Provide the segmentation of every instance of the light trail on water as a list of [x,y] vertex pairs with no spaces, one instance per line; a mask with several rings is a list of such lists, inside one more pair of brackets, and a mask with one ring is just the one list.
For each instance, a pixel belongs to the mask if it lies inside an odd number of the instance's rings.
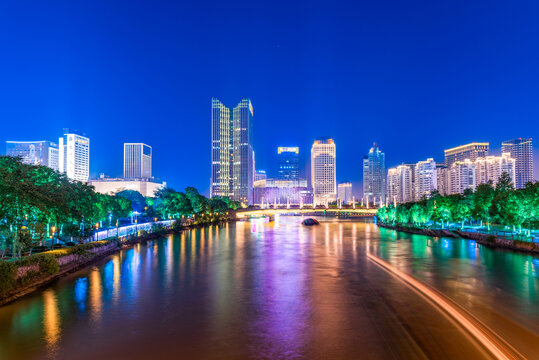
[[369,260],[406,284],[418,292],[444,312],[459,324],[465,330],[470,334],[488,351],[496,358],[502,360],[525,359],[525,357],[509,344],[505,341],[486,325],[450,299],[436,290],[421,282],[378,257],[368,252],[367,256]]

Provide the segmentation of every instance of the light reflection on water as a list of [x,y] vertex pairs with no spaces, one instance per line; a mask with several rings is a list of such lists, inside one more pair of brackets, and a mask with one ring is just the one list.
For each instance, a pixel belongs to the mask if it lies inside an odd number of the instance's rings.
[[[368,324],[368,320],[357,318],[357,313],[363,314],[356,305],[362,282],[371,280],[370,287],[383,286],[384,277],[366,265],[365,252],[371,252],[443,292],[469,309],[480,311],[488,307],[536,332],[539,315],[539,260],[528,255],[489,249],[474,242],[454,239],[436,239],[376,228],[375,224],[324,219],[320,226],[304,227],[299,224],[301,217],[277,217],[274,223],[263,219],[185,231],[180,234],[138,245],[114,255],[103,262],[60,281],[41,293],[30,296],[0,309],[0,358],[33,358],[37,356],[57,357],[59,353],[69,358],[81,342],[95,346],[107,354],[104,343],[130,344],[133,358],[144,355],[142,346],[145,341],[161,342],[164,347],[180,342],[187,357],[192,346],[193,356],[214,358],[223,353],[235,358],[302,358],[322,351],[333,354],[356,356],[358,352],[353,341],[347,342],[359,324]],[[362,332],[369,332],[369,326],[362,326]]]

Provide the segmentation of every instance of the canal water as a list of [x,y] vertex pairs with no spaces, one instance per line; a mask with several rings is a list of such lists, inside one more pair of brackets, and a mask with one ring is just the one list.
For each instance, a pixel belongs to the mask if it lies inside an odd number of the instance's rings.
[[320,226],[304,227],[299,216],[279,216],[272,222],[263,219],[190,230],[135,246],[60,280],[40,291],[0,308],[0,359],[345,359],[474,358],[489,358],[488,354],[448,317],[427,300],[396,277],[369,260],[367,254],[375,255],[440,292],[470,312],[528,358],[539,358],[539,259],[529,255],[486,248],[471,241],[411,235],[379,228],[373,223],[319,217]]

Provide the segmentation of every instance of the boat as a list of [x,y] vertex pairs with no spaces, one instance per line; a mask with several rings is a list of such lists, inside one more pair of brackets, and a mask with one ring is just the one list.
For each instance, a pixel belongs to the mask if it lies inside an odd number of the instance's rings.
[[308,219],[303,220],[301,224],[307,226],[319,225],[319,223],[316,219],[310,218],[306,218]]

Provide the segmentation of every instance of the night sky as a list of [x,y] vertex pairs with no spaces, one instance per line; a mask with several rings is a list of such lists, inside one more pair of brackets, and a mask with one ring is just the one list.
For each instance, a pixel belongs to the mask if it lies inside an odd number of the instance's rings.
[[304,170],[308,165],[311,144],[316,137],[333,137],[337,146],[337,180],[360,183],[362,158],[375,140],[386,154],[387,167],[432,157],[443,162],[443,149],[473,141],[489,141],[494,154],[499,153],[501,141],[521,137],[534,137],[536,180],[539,166],[539,1],[369,1],[329,2],[318,5],[312,2],[272,1],[262,2],[138,1],[2,1],[0,5],[0,141],[11,140],[57,140],[65,126],[87,133],[91,140],[91,175],[103,172],[111,176],[121,176],[123,142],[145,142],[154,148],[153,174],[179,190],[191,184],[207,194],[209,189],[211,96],[232,107],[245,97],[251,98],[255,110],[254,143],[257,167],[274,175],[276,146],[299,146]]

